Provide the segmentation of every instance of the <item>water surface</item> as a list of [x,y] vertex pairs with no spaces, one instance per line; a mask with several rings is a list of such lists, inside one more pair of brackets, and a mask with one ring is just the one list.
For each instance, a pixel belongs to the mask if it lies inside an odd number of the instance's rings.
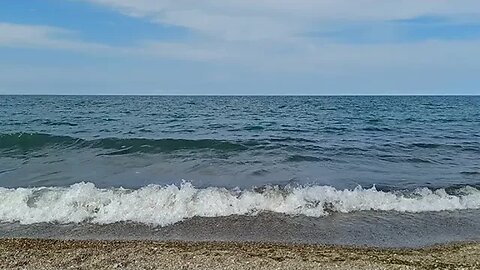
[[[256,224],[266,217],[276,228],[277,234],[258,229],[242,238],[237,233],[210,235],[213,239],[276,240],[279,235],[288,235],[292,241],[309,241],[334,243],[388,245],[388,235],[405,235],[403,243],[399,238],[393,246],[430,244],[440,242],[470,240],[480,233],[476,220],[480,206],[480,96],[411,96],[299,97],[145,96],[0,96],[0,230],[7,235],[20,231],[36,235],[48,234],[45,228],[65,225],[87,231],[92,226],[124,226],[119,224],[138,224],[171,229],[175,239],[196,238],[185,232],[217,222],[226,228],[237,224]],[[427,224],[431,216],[443,220],[433,227]],[[319,234],[319,228],[329,228],[333,223],[332,233]],[[301,233],[293,231],[296,225],[306,230]],[[119,234],[127,238],[130,228]],[[417,228],[414,234],[409,228]]]

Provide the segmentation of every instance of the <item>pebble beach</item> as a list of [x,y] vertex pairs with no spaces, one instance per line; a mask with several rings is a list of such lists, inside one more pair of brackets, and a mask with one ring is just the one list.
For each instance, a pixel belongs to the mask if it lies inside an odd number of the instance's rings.
[[349,247],[318,245],[218,242],[184,242],[132,241],[72,240],[25,239],[0,239],[0,269],[480,269],[480,243],[467,243],[443,245],[417,249],[382,249],[366,247]]

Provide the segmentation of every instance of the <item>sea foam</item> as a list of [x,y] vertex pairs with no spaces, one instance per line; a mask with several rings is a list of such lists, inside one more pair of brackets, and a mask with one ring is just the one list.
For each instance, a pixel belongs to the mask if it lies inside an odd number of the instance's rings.
[[406,193],[377,191],[375,188],[365,189],[358,187],[352,190],[339,190],[329,186],[289,187],[265,187],[260,190],[229,190],[217,187],[197,188],[187,182],[180,186],[170,185],[165,186],[151,185],[136,189],[113,188],[109,189],[96,188],[94,184],[82,182],[66,187],[15,188],[17,189],[0,188],[0,222],[18,222],[24,224],[30,224],[43,222],[70,223],[86,222],[103,224],[126,221],[165,226],[193,217],[213,217],[235,215],[253,215],[267,211],[292,215],[303,215],[315,217],[325,216],[333,212],[345,213],[370,210],[383,211],[415,212],[438,211],[480,208],[480,190],[472,187],[457,188],[451,195],[443,189],[432,190],[425,188]]

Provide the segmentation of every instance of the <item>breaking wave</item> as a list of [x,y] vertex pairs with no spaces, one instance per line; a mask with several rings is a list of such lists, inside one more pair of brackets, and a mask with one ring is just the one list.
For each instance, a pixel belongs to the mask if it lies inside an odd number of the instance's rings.
[[434,190],[423,188],[408,192],[388,192],[358,187],[352,190],[339,190],[329,186],[291,187],[266,187],[248,190],[229,190],[217,187],[197,188],[186,182],[180,186],[172,185],[163,186],[151,185],[136,189],[113,188],[107,189],[97,188],[94,184],[82,182],[66,187],[14,188],[0,188],[0,222],[18,222],[24,224],[30,224],[43,222],[66,223],[78,223],[85,222],[103,224],[128,221],[163,226],[169,225],[193,217],[213,217],[235,215],[255,215],[261,212],[272,212],[290,215],[302,215],[316,217],[325,216],[335,212],[346,213],[360,211],[387,211],[410,212],[442,211],[480,208],[480,189],[467,186],[448,191],[441,189]]

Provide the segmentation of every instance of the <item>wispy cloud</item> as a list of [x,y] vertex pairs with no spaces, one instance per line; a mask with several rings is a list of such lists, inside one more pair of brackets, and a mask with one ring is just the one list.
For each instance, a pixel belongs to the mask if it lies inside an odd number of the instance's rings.
[[108,46],[102,44],[87,42],[75,39],[74,33],[66,29],[56,27],[40,25],[13,24],[9,23],[0,23],[0,46],[7,47],[36,48],[64,49],[69,50],[82,51],[86,51],[90,52],[98,50],[105,50],[109,48]]
[[86,0],[92,3],[99,4],[119,11],[129,16],[144,18],[158,23],[175,25],[185,27],[211,38],[230,40],[283,39],[290,38],[313,31],[322,32],[320,31],[330,32],[338,27],[343,27],[347,24],[352,24],[404,20],[430,15],[456,18],[468,16],[473,17],[480,15],[480,2],[472,0],[465,0],[460,2],[452,0],[427,0],[423,1],[409,0],[360,0],[356,1],[346,0],[240,0],[218,1],[214,0],[194,1],[141,0]]
[[[121,43],[88,40],[88,36],[65,28],[60,24],[56,26],[26,24],[0,23],[0,47],[25,48],[38,48],[88,54],[103,67],[93,73],[89,72],[81,81],[87,82],[93,78],[100,82],[104,80],[115,86],[115,81],[125,80],[122,85],[148,81],[151,85],[164,85],[167,80],[170,86],[187,85],[189,80],[193,86],[218,82],[223,86],[241,85],[247,81],[263,83],[265,88],[296,87],[296,84],[307,84],[314,89],[317,84],[325,87],[343,89],[359,86],[378,89],[408,87],[431,89],[445,85],[449,89],[462,84],[466,80],[479,80],[473,75],[480,67],[480,0],[427,0],[423,1],[411,0],[231,0],[224,1],[210,0],[195,1],[157,0],[84,0],[89,6],[130,17],[154,27],[170,27],[182,30],[182,39],[160,39],[143,34],[141,39],[131,38],[127,30],[124,35],[132,41]],[[185,69],[200,75],[184,80]],[[44,78],[55,78],[54,66]],[[132,73],[130,63],[135,63],[136,71]],[[160,78],[156,73],[160,69],[165,76]],[[98,55],[112,56],[106,61]],[[79,73],[86,74],[86,69],[80,68]],[[176,64],[181,69],[171,71]],[[21,85],[21,75],[15,83]],[[76,31],[90,31],[78,27]],[[177,61],[173,66],[171,60]]]
[[0,23],[0,46],[26,48],[39,48],[71,51],[92,54],[110,55],[124,57],[140,57],[223,63],[234,64],[261,71],[316,72],[335,74],[359,68],[378,69],[414,66],[418,67],[432,65],[437,67],[451,65],[450,61],[454,56],[455,62],[464,65],[477,65],[477,59],[474,55],[480,45],[480,41],[429,41],[410,43],[386,43],[358,44],[330,42],[326,39],[320,39],[299,37],[287,39],[282,42],[271,42],[267,40],[258,40],[254,42],[243,40],[197,40],[186,42],[164,42],[152,40],[140,40],[130,47],[114,46],[90,42],[78,39],[75,33],[66,29],[56,27],[37,25],[25,25]]
[[[299,71],[324,69],[328,62],[330,72],[334,67],[365,66],[387,66],[404,65],[426,62],[437,63],[449,55],[472,55],[471,48],[477,45],[476,30],[480,31],[480,1],[466,0],[460,2],[452,0],[360,0],[356,1],[346,0],[240,0],[218,1],[214,0],[192,1],[148,0],[85,0],[91,3],[107,7],[127,15],[162,24],[181,26],[195,33],[195,37],[183,43],[169,43],[152,41],[140,41],[134,51],[161,57],[187,59],[203,61],[221,61],[246,65],[256,69],[293,70]],[[479,27],[461,27],[466,23],[471,24],[477,22]]]

